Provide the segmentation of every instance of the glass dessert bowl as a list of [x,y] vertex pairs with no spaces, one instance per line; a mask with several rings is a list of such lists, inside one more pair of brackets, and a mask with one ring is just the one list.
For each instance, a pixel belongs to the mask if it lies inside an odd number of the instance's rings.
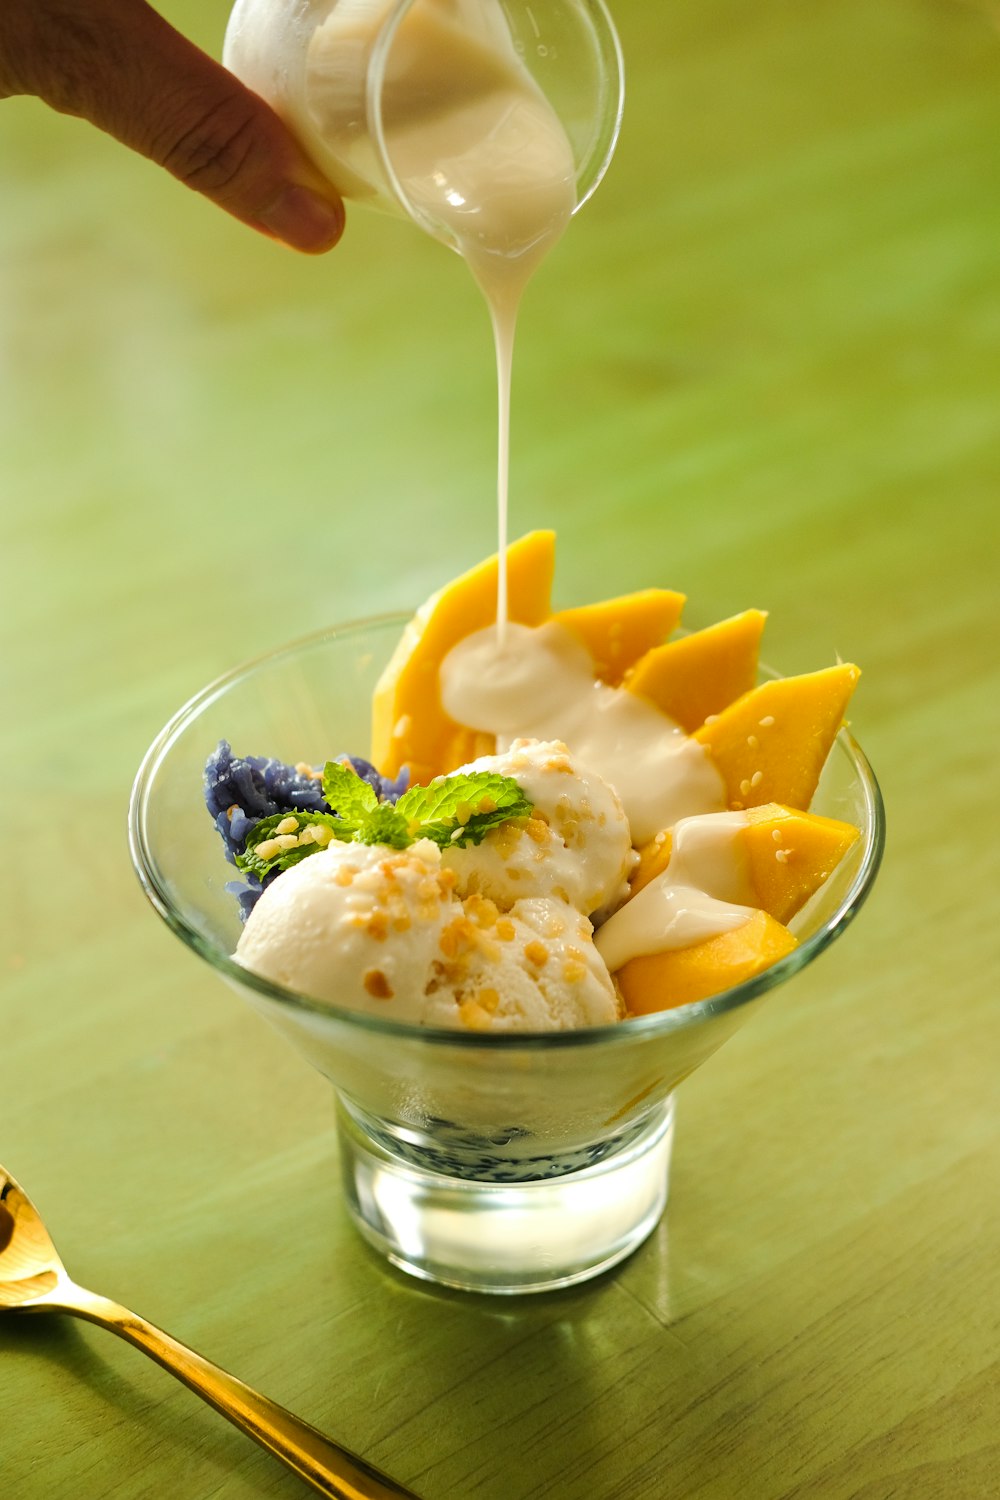
[[704,1000],[603,1026],[559,1032],[487,1034],[410,1025],[312,999],[248,971],[232,958],[240,933],[239,905],[227,887],[236,872],[227,864],[200,792],[205,760],[221,739],[242,751],[319,764],[340,753],[367,753],[373,689],[408,618],[393,615],[323,632],[275,650],[217,679],[178,711],[150,747],[135,780],[129,815],[130,846],[138,876],[151,902],[173,931],[286,1037],[335,1086],[345,1200],[362,1234],[397,1266],[428,1280],[484,1292],[524,1292],[565,1286],[595,1275],[624,1258],[653,1231],[667,1200],[674,1089],[737,1029],[766,994],[811,962],[846,928],[871,889],[883,851],[884,815],[877,782],[861,750],[844,729],[834,743],[812,804],[814,811],[855,824],[861,835],[849,854],[791,924],[799,946],[754,978]]

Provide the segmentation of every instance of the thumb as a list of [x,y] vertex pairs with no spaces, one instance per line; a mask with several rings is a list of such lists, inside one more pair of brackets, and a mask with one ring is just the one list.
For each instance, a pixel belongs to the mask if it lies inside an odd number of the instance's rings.
[[[317,171],[272,108],[186,39],[142,0],[94,0],[86,6],[70,0],[7,0],[14,14],[14,34],[21,63],[19,92],[34,92],[58,110],[87,119],[163,167],[241,221],[302,251],[316,253],[333,248],[344,228],[344,207],[334,188]],[[17,25],[18,11],[30,18]]]

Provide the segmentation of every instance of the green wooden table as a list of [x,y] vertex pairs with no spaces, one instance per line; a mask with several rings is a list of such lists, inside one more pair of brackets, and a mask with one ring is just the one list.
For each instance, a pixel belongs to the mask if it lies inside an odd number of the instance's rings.
[[[356,213],[336,254],[311,262],[256,238],[86,126],[19,99],[0,104],[0,739],[8,808],[0,880],[0,1158],[38,1200],[75,1277],[130,1304],[435,1500],[631,1500],[662,1497],[971,1500],[1000,1493],[997,1354],[1000,1329],[996,780],[1000,407],[1000,43],[989,6],[928,0],[618,2],[630,84],[626,125],[613,172],[528,294],[515,369],[512,528],[557,527],[562,603],[659,583],[684,589],[702,621],[755,604],[771,609],[766,656],[789,672],[853,657],[866,672],[851,716],[886,788],[891,843],[879,886],[857,926],[681,1089],[671,1208],[654,1237],[618,1272],[564,1295],[500,1301],[434,1292],[390,1271],[361,1244],[341,1208],[329,1089],[159,924],[138,890],[123,837],[129,782],[149,740],[184,697],[236,661],[326,623],[409,605],[493,548],[494,386],[486,314],[460,263],[407,226]],[[150,1363],[102,1333],[54,1319],[0,1325],[0,1489],[6,1499],[297,1496],[303,1487]],[[226,7],[173,0],[168,16],[217,53]]]

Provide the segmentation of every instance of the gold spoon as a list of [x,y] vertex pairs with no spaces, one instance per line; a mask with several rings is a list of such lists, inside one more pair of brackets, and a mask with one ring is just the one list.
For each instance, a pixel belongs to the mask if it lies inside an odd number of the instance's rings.
[[49,1311],[69,1313],[105,1327],[149,1355],[262,1446],[284,1462],[316,1490],[336,1500],[420,1500],[413,1494],[303,1421],[127,1309],[76,1285],[66,1273],[39,1213],[16,1181],[0,1166],[0,1311]]

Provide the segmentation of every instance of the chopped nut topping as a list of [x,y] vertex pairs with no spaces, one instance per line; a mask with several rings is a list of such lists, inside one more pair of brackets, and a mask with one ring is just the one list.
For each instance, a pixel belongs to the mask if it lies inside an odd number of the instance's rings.
[[462,1024],[471,1030],[490,1030],[492,1026],[492,1016],[474,1000],[467,1000],[459,1005],[459,1016]]
[[383,941],[387,938],[389,930],[389,922],[387,914],[383,909],[377,908],[369,914],[366,923],[366,931],[368,936],[377,941]]
[[374,999],[387,1000],[394,998],[394,992],[385,973],[380,969],[370,969],[363,975],[363,985],[367,993]]
[[461,954],[469,952],[476,945],[476,930],[466,917],[459,917],[452,921],[442,932],[439,939],[439,946],[446,958],[456,958]]
[[480,928],[487,929],[495,927],[499,914],[498,909],[494,901],[477,893],[473,893],[465,900],[464,907],[467,914]]

